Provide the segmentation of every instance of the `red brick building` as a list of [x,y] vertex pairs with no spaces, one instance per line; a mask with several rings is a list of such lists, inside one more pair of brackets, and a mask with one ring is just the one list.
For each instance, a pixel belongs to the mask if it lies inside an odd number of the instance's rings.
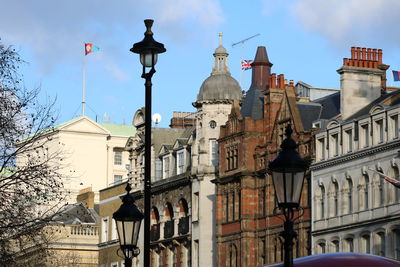
[[[279,234],[282,230],[283,221],[280,215],[276,215],[275,195],[271,177],[267,172],[268,162],[276,156],[282,141],[285,127],[290,123],[294,131],[292,136],[298,142],[300,155],[306,158],[311,156],[311,134],[309,130],[304,130],[299,110],[297,106],[295,89],[292,81],[288,84],[282,75],[271,74],[271,67],[265,47],[258,47],[254,62],[252,64],[252,83],[241,105],[237,102],[234,103],[227,123],[222,127],[219,141],[219,176],[215,181],[217,193],[216,213],[217,219],[217,258],[218,266],[227,266],[231,267],[242,266],[256,266],[283,261],[283,253],[282,240]],[[310,206],[309,176],[303,188],[301,203],[304,212],[295,225],[298,237],[294,247],[294,257],[310,255]]]

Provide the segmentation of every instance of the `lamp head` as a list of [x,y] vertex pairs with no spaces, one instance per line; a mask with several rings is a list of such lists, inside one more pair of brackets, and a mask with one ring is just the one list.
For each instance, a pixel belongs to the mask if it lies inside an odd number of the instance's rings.
[[140,60],[142,65],[146,67],[154,67],[157,62],[158,54],[166,52],[165,45],[154,40],[153,36],[153,32],[151,30],[154,21],[150,19],[146,19],[144,22],[146,27],[146,31],[144,34],[144,39],[140,42],[134,44],[130,51],[136,53],[140,55]]
[[273,182],[279,207],[299,207],[300,198],[304,179],[305,173],[309,165],[307,161],[300,157],[299,153],[295,149],[297,145],[291,137],[292,132],[291,125],[287,125],[285,132],[286,138],[281,145],[281,150],[275,159],[269,163],[269,168],[272,174]]

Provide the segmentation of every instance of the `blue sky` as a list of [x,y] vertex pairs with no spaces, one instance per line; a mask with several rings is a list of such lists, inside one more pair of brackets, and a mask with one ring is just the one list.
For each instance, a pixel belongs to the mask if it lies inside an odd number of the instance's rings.
[[[396,70],[400,70],[400,32],[400,1],[396,0],[254,0],[250,1],[214,0],[146,0],[138,1],[126,0],[112,1],[101,0],[71,1],[48,0],[5,0],[2,4],[3,13],[0,17],[0,37],[3,44],[13,45],[28,63],[22,69],[26,88],[41,86],[43,102],[46,97],[57,97],[57,108],[59,112],[59,122],[65,121],[81,114],[82,72],[85,42],[90,42],[100,47],[100,51],[87,56],[86,96],[88,116],[101,122],[106,112],[111,122],[130,124],[135,111],[144,105],[144,81],[140,78],[141,68],[138,57],[129,51],[133,43],[141,41],[145,30],[143,19],[150,18],[155,20],[153,28],[154,38],[165,45],[167,52],[160,55],[153,81],[153,113],[160,113],[162,117],[161,127],[167,127],[173,111],[195,111],[192,106],[202,82],[209,76],[213,65],[213,51],[218,45],[218,32],[224,32],[223,42],[229,53],[229,64],[232,76],[242,83],[243,89],[248,90],[251,75],[251,71],[244,72],[241,80],[240,59],[253,59],[258,45],[266,46],[270,61],[274,64],[272,71],[296,82],[300,80],[314,86],[334,88],[339,88],[339,77],[336,71],[342,64],[342,59],[350,56],[350,46],[357,46],[383,49],[383,61]],[[232,48],[231,44],[256,34],[261,34],[242,45]],[[388,84],[393,86],[392,76],[388,72]]]

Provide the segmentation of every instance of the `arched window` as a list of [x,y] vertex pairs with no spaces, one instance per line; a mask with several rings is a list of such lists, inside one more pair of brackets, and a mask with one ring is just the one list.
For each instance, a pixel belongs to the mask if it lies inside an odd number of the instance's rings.
[[385,233],[384,231],[380,231],[375,234],[374,249],[375,247],[374,254],[381,256],[385,256],[386,252],[385,254],[386,249],[385,242],[386,242]]
[[283,243],[280,237],[276,237],[274,240],[274,262],[279,262],[283,261],[284,252],[283,251]]
[[174,234],[174,213],[172,205],[168,202],[165,206],[164,213],[164,219],[165,217],[164,226],[164,238],[171,238]]
[[[374,186],[374,207],[379,207],[384,205],[384,188],[383,179],[379,176],[381,175],[376,174],[374,177],[373,188]],[[377,170],[381,173],[383,173],[383,171],[381,170]]]
[[369,191],[370,184],[368,175],[366,174],[364,174],[360,180],[359,191],[359,202],[360,210],[368,210],[369,208],[369,200],[370,196]]
[[229,256],[229,267],[238,267],[238,254],[236,246],[233,244],[230,245]]
[[151,212],[151,229],[150,233],[151,241],[155,241],[159,239],[160,237],[160,218],[158,210],[156,207],[152,207]]
[[370,233],[364,233],[361,235],[360,246],[360,252],[369,254],[371,251]]
[[338,214],[338,209],[339,205],[338,200],[338,194],[339,188],[337,182],[332,182],[329,187],[329,194],[328,192],[329,200],[329,216],[332,217],[337,216]]
[[394,257],[396,260],[400,260],[400,229],[398,228],[392,230],[392,237],[393,243],[392,241],[394,253]]
[[349,178],[344,182],[343,189],[343,214],[349,214],[353,212],[353,184],[351,178]]
[[188,205],[187,201],[183,198],[182,197],[179,201],[179,217],[187,217],[188,215]]
[[337,253],[338,251],[339,253],[339,240],[337,239],[335,239],[331,241],[331,247],[330,251],[333,252]]
[[349,236],[344,239],[343,247],[343,251],[346,252],[354,252],[354,241],[353,237]]
[[315,212],[316,214],[315,218],[317,219],[321,219],[325,218],[325,189],[323,185],[321,184],[316,188],[315,193],[316,208]]
[[325,240],[320,240],[317,242],[316,249],[316,254],[321,254],[326,253],[326,244]]
[[[399,189],[396,187],[388,183],[385,184],[388,186],[389,203],[394,203],[398,202],[399,194]],[[394,166],[391,171],[390,174],[391,178],[398,180],[399,180],[399,170],[397,166]]]

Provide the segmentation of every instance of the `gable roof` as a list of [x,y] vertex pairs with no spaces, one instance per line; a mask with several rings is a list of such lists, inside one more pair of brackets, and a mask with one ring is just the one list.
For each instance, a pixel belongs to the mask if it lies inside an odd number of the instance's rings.
[[90,209],[85,206],[82,202],[78,202],[80,203],[76,203],[68,205],[58,214],[55,216],[54,221],[65,224],[96,224],[98,221],[98,216],[94,209]]
[[107,123],[97,123],[106,129],[113,135],[130,136],[134,136],[136,132],[136,127],[128,125],[115,124]]

